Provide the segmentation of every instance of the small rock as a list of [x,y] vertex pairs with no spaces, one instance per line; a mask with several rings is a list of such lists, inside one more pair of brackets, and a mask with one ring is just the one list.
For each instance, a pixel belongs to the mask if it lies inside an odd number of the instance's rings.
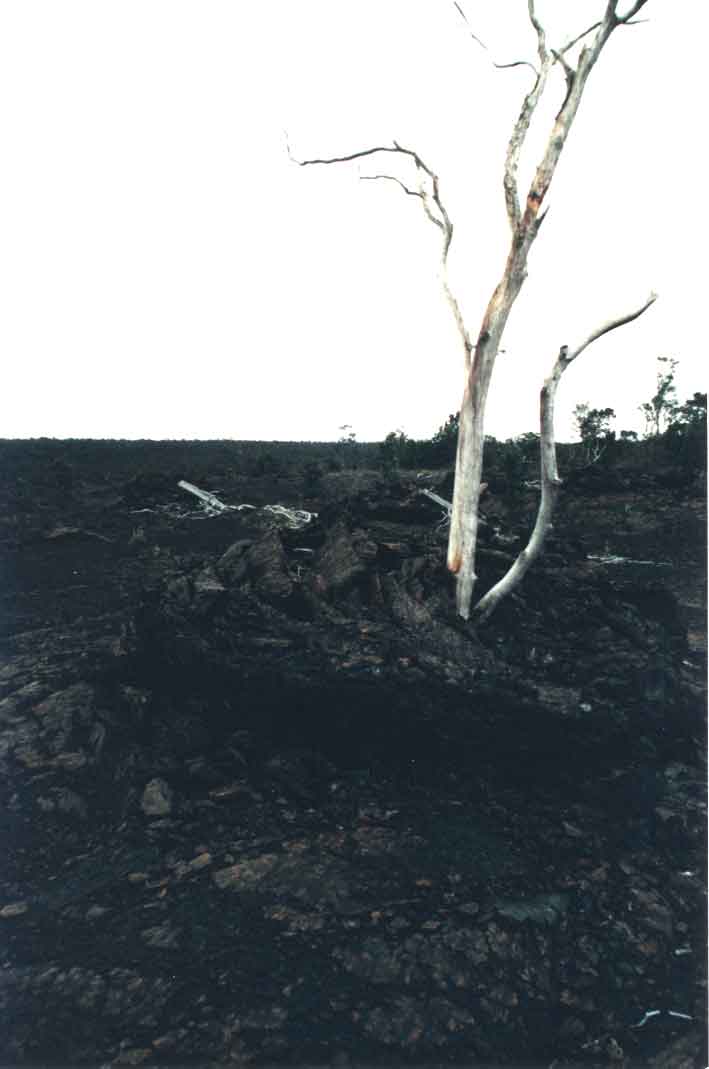
[[202,594],[221,593],[225,591],[225,587],[219,578],[214,568],[210,565],[202,570],[196,577],[194,581],[194,588],[195,594]]
[[5,918],[9,918],[21,915],[27,912],[29,907],[27,901],[17,901],[19,902],[9,903],[0,909],[0,917]]
[[293,591],[293,583],[291,579],[287,560],[281,539],[277,531],[273,529],[266,532],[261,539],[249,548],[247,555],[249,574],[257,591],[267,596],[288,597]]
[[623,1049],[615,1039],[614,1037],[609,1037],[606,1046],[606,1052],[610,1061],[614,1063],[623,1061],[625,1057]]
[[232,585],[236,585],[244,579],[248,570],[248,565],[246,553],[252,544],[252,539],[242,539],[233,543],[220,558],[217,564],[217,571],[224,581]]
[[214,568],[210,565],[204,568],[195,578],[193,588],[193,607],[198,612],[207,613],[217,604],[226,591],[226,587],[221,581]]
[[97,905],[93,905],[85,912],[85,919],[88,921],[96,920],[110,912],[109,907],[104,907]]
[[320,753],[303,748],[295,748],[275,755],[265,764],[265,770],[268,775],[296,796],[306,801],[314,800],[317,796],[336,775],[336,768]]
[[585,1026],[582,1020],[577,1017],[573,1016],[566,1019],[562,1025],[559,1034],[562,1039],[577,1039],[581,1037],[585,1034]]
[[165,1049],[174,1046],[177,1041],[177,1037],[174,1032],[170,1033],[167,1033],[152,1040],[152,1047],[157,1050]]
[[170,813],[172,809],[173,792],[164,779],[154,777],[145,787],[141,800],[141,807],[147,816],[163,817]]
[[545,926],[553,926],[557,924],[568,908],[569,901],[568,896],[562,893],[550,893],[537,896],[527,900],[502,900],[497,903],[497,910],[502,916],[521,922],[530,921],[534,924]]
[[207,852],[202,852],[189,862],[190,869],[195,870],[201,869],[211,864],[212,860],[211,854]]
[[645,891],[639,888],[632,888],[631,892],[637,903],[638,911],[642,911],[643,920],[648,927],[670,938],[673,936],[673,920],[671,912],[666,905],[654,891]]
[[141,937],[146,944],[153,947],[164,949],[176,948],[179,942],[179,934],[175,929],[171,928],[168,922],[141,931]]
[[216,871],[213,875],[213,880],[220,889],[225,889],[233,887],[249,890],[258,885],[278,864],[278,856],[274,854],[264,854],[259,857],[247,859],[228,868]]
[[67,788],[60,788],[56,790],[56,803],[59,810],[68,814],[74,814],[84,820],[88,818],[88,809],[85,801],[75,792]]
[[408,593],[394,578],[390,576],[387,586],[387,598],[393,615],[395,619],[406,626],[414,629],[423,627],[429,629],[433,626],[433,618],[427,606]]
[[74,771],[86,765],[87,761],[86,755],[80,750],[75,752],[67,752],[59,753],[54,759],[53,763],[56,767],[61,768],[67,771]]
[[377,553],[376,545],[368,540],[362,531],[355,531],[351,533],[342,521],[338,521],[329,531],[325,544],[317,555],[314,567],[317,574],[316,588],[318,592],[340,592],[353,585],[365,575]]
[[125,1065],[140,1065],[153,1054],[153,1050],[149,1048],[125,1048],[120,1054],[116,1060],[116,1064]]

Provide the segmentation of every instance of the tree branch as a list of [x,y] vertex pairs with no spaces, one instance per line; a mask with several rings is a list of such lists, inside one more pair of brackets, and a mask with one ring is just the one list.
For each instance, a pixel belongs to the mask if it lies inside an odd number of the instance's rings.
[[535,5],[535,0],[528,0],[528,13],[530,21],[537,35],[538,47],[538,52],[540,60],[540,64],[542,67],[547,56],[546,41],[546,35],[543,27],[536,14]]
[[568,354],[566,358],[567,365],[570,363],[593,342],[605,334],[636,319],[644,313],[657,299],[657,294],[653,292],[639,308],[632,312],[611,320],[594,330],[573,352]]
[[[424,195],[422,191],[411,190],[399,179],[394,176],[383,174],[375,175],[360,175],[360,180],[389,180],[395,182],[408,195],[424,199]],[[439,220],[433,220],[438,226],[442,225]]]
[[[443,290],[454,316],[464,349],[466,370],[470,366],[472,343],[465,325],[459,302],[451,290],[448,278],[448,257],[454,230],[452,222],[441,197],[438,176],[423,160],[418,153],[394,141],[392,146],[377,146],[341,156],[300,160],[294,157],[286,140],[289,158],[300,166],[319,165],[326,165],[349,162],[382,152],[397,153],[408,157],[413,160],[417,169],[425,174],[430,181],[430,192],[422,184],[418,191],[410,189],[403,181],[394,176],[382,174],[367,176],[359,176],[364,180],[372,180],[383,179],[393,181],[408,195],[420,198],[427,218],[441,231],[443,238],[441,262]],[[438,215],[431,209],[431,202],[435,205]]]
[[502,578],[482,597],[473,610],[475,622],[481,622],[488,618],[503,599],[516,588],[533,563],[541,553],[548,533],[552,528],[552,518],[562,480],[558,476],[554,427],[554,407],[557,388],[562,374],[576,357],[594,341],[611,331],[634,320],[644,313],[657,298],[653,292],[641,307],[632,312],[609,321],[595,330],[571,353],[566,345],[561,346],[551,373],[544,383],[540,393],[540,443],[541,497],[535,524],[528,543]]
[[[471,30],[470,24],[458,0],[453,0],[455,6],[468,28],[470,35],[483,50],[489,55],[490,51],[483,41]],[[531,68],[537,76],[537,69],[528,61],[524,60],[520,60],[507,63],[497,63],[490,56],[490,61],[495,68],[500,69],[508,69],[520,66],[526,66]]]
[[555,62],[560,64],[563,68],[567,86],[567,95],[570,90],[576,73],[574,68],[564,59],[563,53],[553,49],[551,51]]
[[395,143],[393,146],[378,146],[342,156],[327,158],[317,158],[302,160],[297,159],[291,152],[288,146],[289,158],[299,166],[322,165],[327,165],[335,163],[349,162],[361,158],[373,155],[379,152],[400,153],[411,156],[417,163],[417,165],[423,166],[419,158],[414,152],[402,148]]
[[628,24],[630,21],[645,4],[648,0],[635,0],[630,9],[624,16],[617,16],[617,4],[618,0],[615,0],[613,5],[615,18],[619,24]]
[[522,217],[521,207],[519,199],[517,177],[520,154],[531,123],[532,118],[545,87],[549,70],[553,61],[547,50],[544,30],[536,15],[534,4],[534,0],[528,0],[529,18],[537,34],[538,50],[540,61],[540,71],[535,70],[536,78],[533,87],[525,97],[517,120],[514,126],[508,145],[505,162],[503,184],[507,214],[513,236],[517,233]]
[[566,43],[559,51],[559,56],[563,55],[577,44],[581,40],[590,33],[597,29],[601,26],[601,22],[597,21],[581,33]]

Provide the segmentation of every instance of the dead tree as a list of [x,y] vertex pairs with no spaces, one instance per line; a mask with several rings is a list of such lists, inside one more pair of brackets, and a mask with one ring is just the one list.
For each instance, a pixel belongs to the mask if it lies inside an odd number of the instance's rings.
[[[558,49],[548,47],[546,33],[535,11],[535,0],[528,0],[528,16],[537,38],[538,65],[527,64],[534,70],[534,84],[525,96],[509,140],[504,167],[503,190],[511,237],[504,271],[489,300],[475,342],[466,326],[461,308],[449,284],[447,266],[454,227],[441,197],[438,177],[416,152],[395,142],[390,146],[378,146],[338,157],[294,161],[305,165],[342,163],[387,152],[407,157],[415,166],[418,183],[415,189],[392,175],[378,174],[363,177],[395,181],[407,195],[420,198],[426,216],[442,233],[442,286],[455,319],[463,348],[465,381],[461,405],[447,565],[456,578],[456,609],[461,618],[469,619],[476,580],[475,566],[483,456],[485,408],[493,370],[509,315],[527,276],[528,255],[547,212],[542,209],[590,74],[615,29],[632,24],[635,16],[648,0],[633,0],[625,14],[618,14],[619,0],[606,0],[603,17]],[[490,592],[471,610],[475,616],[486,617],[504,595],[517,584],[538,552],[549,524],[558,478],[554,461],[552,403],[542,415],[542,442],[543,500],[527,557],[504,578],[502,592]],[[554,121],[540,162],[523,201],[518,186],[519,160],[534,113],[547,87],[548,75],[557,63],[564,71],[566,94]],[[553,393],[567,361],[560,360],[542,392],[542,410],[545,394],[553,403]],[[638,311],[600,330],[595,337],[642,314]],[[571,60],[573,49],[581,44],[575,64]],[[577,356],[593,337],[572,354]],[[460,14],[465,18],[461,6],[453,0]],[[495,66],[519,66],[520,62]]]

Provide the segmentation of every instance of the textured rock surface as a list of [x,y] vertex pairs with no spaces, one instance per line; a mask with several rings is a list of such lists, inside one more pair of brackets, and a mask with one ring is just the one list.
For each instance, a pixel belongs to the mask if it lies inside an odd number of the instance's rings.
[[[563,552],[563,541],[480,635],[453,616],[437,508],[416,495],[415,486],[362,475],[324,479],[322,521],[295,531],[240,512],[197,521],[177,498],[161,511],[170,480],[126,478],[123,496],[100,486],[93,497],[74,475],[74,504],[56,505],[26,530],[89,529],[103,538],[12,536],[15,553],[0,671],[0,820],[3,845],[0,909],[1,1060],[6,1063],[372,1063],[520,1065],[703,1065],[706,816],[703,733],[704,675],[684,606],[664,587]],[[509,555],[490,522],[481,547],[481,582],[493,582]],[[603,502],[593,498],[583,535],[604,519]],[[152,493],[137,541],[132,507],[143,507]]]

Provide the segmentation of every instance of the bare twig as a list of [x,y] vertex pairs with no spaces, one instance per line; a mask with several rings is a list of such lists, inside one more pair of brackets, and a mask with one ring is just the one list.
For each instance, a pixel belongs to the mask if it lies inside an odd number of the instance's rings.
[[429,220],[443,232],[444,236],[443,258],[445,262],[452,237],[453,229],[450,223],[446,224],[445,219],[438,218],[431,210],[428,196],[422,189],[422,200],[424,212]]
[[472,31],[468,20],[458,0],[454,0],[454,5],[467,26],[471,36],[484,50],[489,52],[489,50],[482,40]]
[[327,165],[337,163],[347,162],[373,155],[380,152],[397,153],[402,153],[411,156],[419,163],[420,162],[416,154],[408,150],[402,148],[395,143],[393,146],[377,146],[346,155],[337,157],[323,158],[315,158],[303,160],[298,159],[289,151],[289,155],[292,161],[300,166],[323,165]]
[[625,15],[621,16],[617,15],[617,4],[618,0],[614,1],[613,6],[614,14],[618,24],[629,24],[637,13],[645,4],[648,0],[635,0],[630,9]]
[[558,50],[558,55],[562,56],[572,48],[587,35],[597,29],[601,26],[601,22],[597,21],[565,44],[562,48]]
[[446,499],[443,498],[437,494],[425,488],[419,490],[420,494],[425,496],[444,508],[446,514],[446,518],[449,518],[452,510],[452,503]]
[[[455,0],[453,0],[455,6],[465,23],[473,40],[489,55],[490,51],[486,44],[471,30],[470,24],[460,4]],[[534,71],[535,75],[538,73],[533,64],[528,61],[524,60],[513,61],[508,63],[497,63],[491,57],[490,61],[495,68],[500,69],[508,69],[521,66],[525,66],[529,67]]]
[[395,182],[407,195],[424,199],[424,193],[420,190],[411,190],[399,179],[392,175],[380,174],[375,175],[360,175],[360,180],[387,180]]
[[535,68],[536,77],[533,87],[525,97],[517,120],[514,126],[508,145],[505,162],[503,185],[508,218],[513,235],[517,232],[522,216],[518,190],[517,176],[520,154],[530,126],[533,115],[544,90],[549,70],[553,62],[553,58],[546,49],[545,33],[536,13],[533,0],[528,0],[529,18],[537,35],[538,51],[540,59],[540,68],[537,72]]

